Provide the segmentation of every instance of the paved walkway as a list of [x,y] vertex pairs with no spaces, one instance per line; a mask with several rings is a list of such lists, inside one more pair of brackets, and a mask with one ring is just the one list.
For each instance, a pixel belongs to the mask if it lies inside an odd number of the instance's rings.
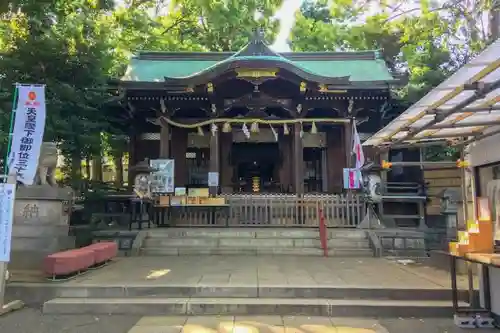
[[[242,257],[238,256],[173,256],[171,257],[143,257],[121,258],[108,266],[60,284],[67,285],[112,285],[191,286],[248,286],[252,287],[273,286],[334,287],[358,287],[416,289],[441,289],[450,287],[449,277],[446,272],[416,264],[406,265],[380,258],[333,258],[278,256],[263,257],[259,256]],[[466,279],[459,279],[460,286],[466,288]],[[13,281],[22,282],[22,278],[14,276]]]
[[[0,332],[31,333],[35,332],[40,333],[467,333],[474,332],[469,329],[460,329],[455,327],[451,319],[389,319],[357,318],[299,317],[280,317],[276,316],[256,317],[151,317],[123,316],[91,316],[87,315],[67,316],[57,316],[43,315],[36,309],[25,309],[0,318]],[[481,329],[477,332],[486,333],[498,332],[497,330]]]

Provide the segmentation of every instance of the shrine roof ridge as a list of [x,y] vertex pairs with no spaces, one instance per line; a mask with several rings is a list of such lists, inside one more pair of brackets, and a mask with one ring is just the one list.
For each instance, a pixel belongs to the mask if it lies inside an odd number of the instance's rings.
[[[323,60],[327,61],[338,60],[347,60],[351,61],[356,60],[372,60],[381,59],[381,50],[367,50],[365,51],[348,51],[340,52],[336,51],[332,52],[276,52],[276,59],[281,57],[291,61],[298,60],[306,61],[309,60]],[[131,58],[140,60],[179,61],[198,61],[202,60],[213,61],[222,61],[234,56],[238,56],[238,52],[176,52],[154,51],[139,51]],[[260,58],[263,55],[244,55],[248,57]]]

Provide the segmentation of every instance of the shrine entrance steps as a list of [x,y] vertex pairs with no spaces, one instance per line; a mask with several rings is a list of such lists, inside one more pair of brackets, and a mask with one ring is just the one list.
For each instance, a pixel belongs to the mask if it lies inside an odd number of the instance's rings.
[[[178,228],[149,230],[141,249],[141,256],[171,256],[194,255],[283,255],[310,256],[323,256],[318,228],[268,228],[264,227],[244,228],[219,228],[204,227],[200,228]],[[372,257],[373,253],[366,231],[357,229],[328,229],[328,255],[344,257]]]

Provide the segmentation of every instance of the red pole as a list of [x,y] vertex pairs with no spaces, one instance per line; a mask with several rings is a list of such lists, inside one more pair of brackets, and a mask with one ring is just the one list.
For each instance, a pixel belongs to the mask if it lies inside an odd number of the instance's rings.
[[328,257],[328,251],[327,236],[327,232],[326,225],[322,209],[318,207],[319,224],[320,238],[321,246],[323,250],[324,257]]

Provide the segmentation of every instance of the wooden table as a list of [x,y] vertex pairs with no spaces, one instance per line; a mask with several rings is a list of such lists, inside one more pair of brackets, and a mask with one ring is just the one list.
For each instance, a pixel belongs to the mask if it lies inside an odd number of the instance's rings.
[[[449,256],[450,260],[450,272],[453,308],[456,314],[462,314],[485,313],[492,315],[491,302],[491,285],[489,268],[491,267],[500,268],[500,254],[469,253],[464,256],[459,256],[443,251],[437,251],[440,253]],[[462,260],[474,264],[480,265],[482,282],[482,294],[484,298],[484,307],[481,307],[476,301],[473,283],[473,275],[470,266],[468,270],[468,282],[469,304],[468,308],[459,306],[458,299],[457,274],[457,260]]]

